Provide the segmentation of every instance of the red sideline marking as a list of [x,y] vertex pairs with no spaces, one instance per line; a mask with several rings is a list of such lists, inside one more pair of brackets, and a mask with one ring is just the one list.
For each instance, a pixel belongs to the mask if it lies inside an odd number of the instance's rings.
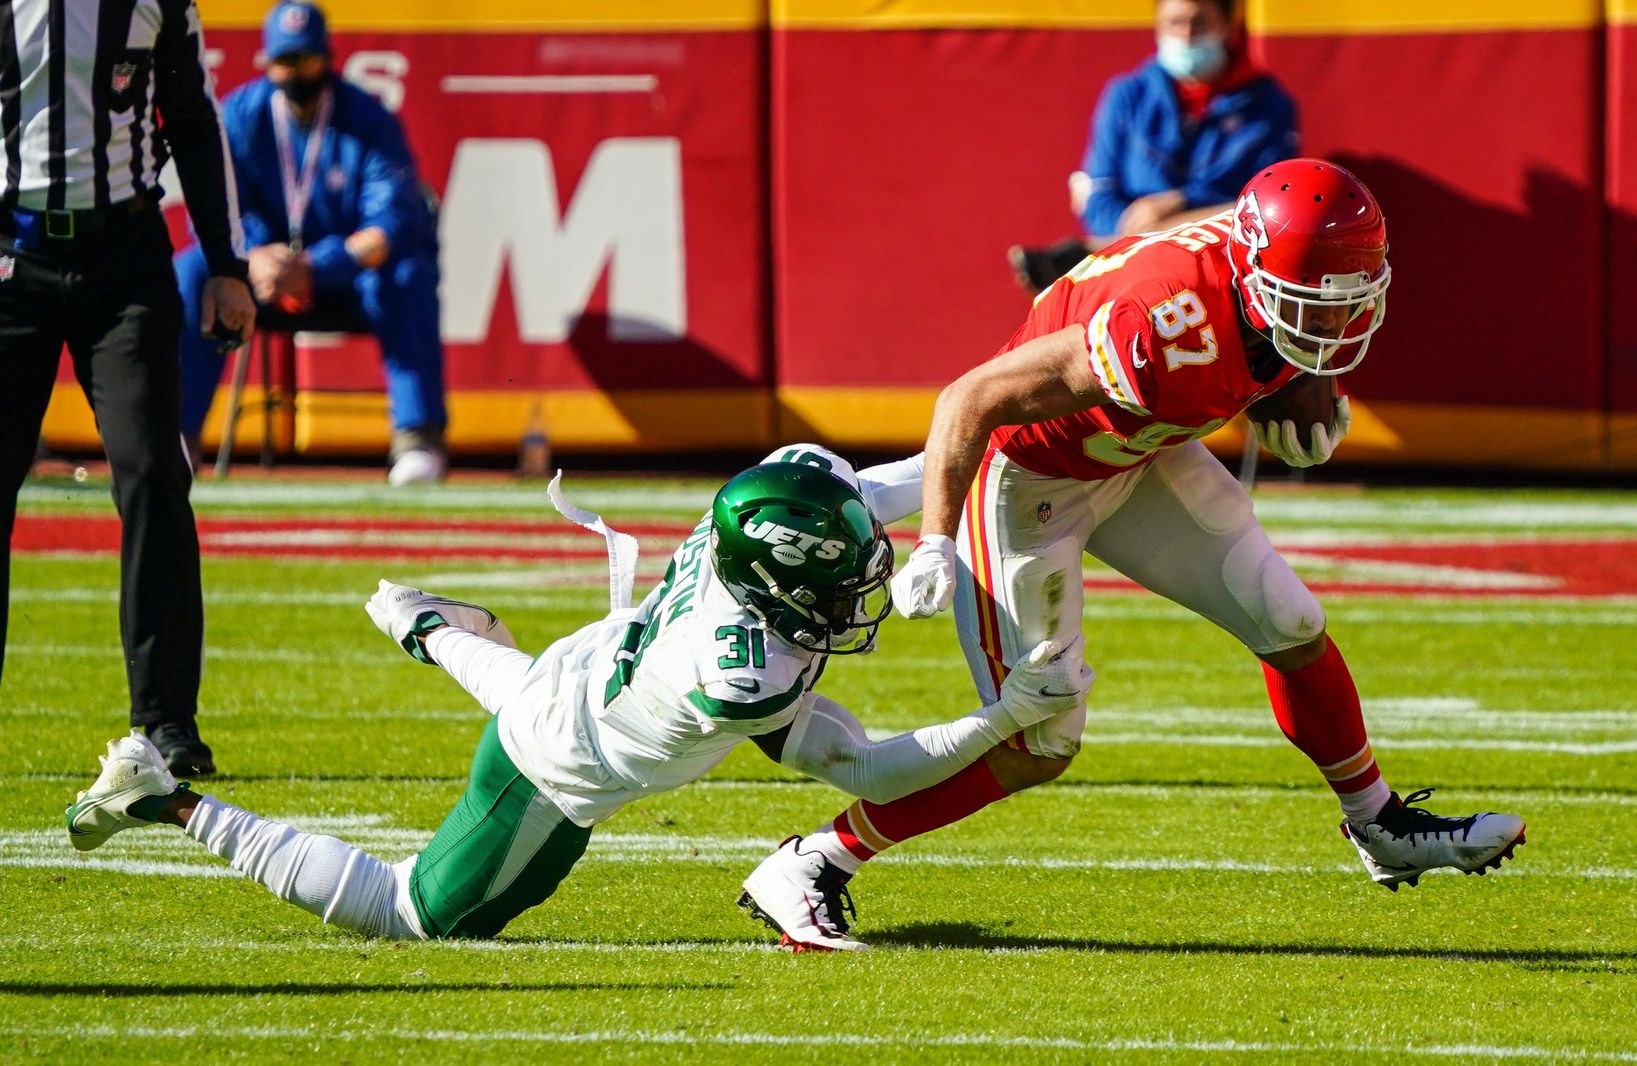
[[[1314,593],[1345,592],[1452,596],[1593,597],[1637,596],[1637,538],[1593,539],[1566,537],[1478,543],[1449,542],[1325,546],[1290,550],[1308,560],[1324,559],[1326,566],[1345,570],[1348,563],[1384,563],[1446,568],[1451,578],[1463,578],[1464,582],[1389,578],[1362,573],[1355,577],[1329,576],[1307,579]],[[1129,591],[1138,586],[1123,577],[1099,575],[1086,581],[1087,589]],[[1537,585],[1520,587],[1503,583],[1506,577],[1518,575],[1544,579]],[[1495,584],[1484,585],[1486,575],[1492,576]]]
[[[1334,592],[1479,596],[1582,597],[1637,596],[1637,538],[1585,538],[1565,537],[1496,542],[1303,547],[1291,551],[1344,572],[1310,580],[1314,592]],[[311,518],[199,519],[202,549],[208,555],[375,560],[404,559],[432,562],[503,560],[593,561],[607,557],[596,536],[564,521]],[[115,516],[18,516],[12,544],[13,553],[112,554],[118,551],[119,525]],[[621,523],[621,529],[643,539],[650,553],[668,550],[694,527],[680,522]],[[1349,564],[1383,563],[1445,568],[1452,582],[1409,575],[1399,580],[1363,572],[1352,578],[1344,573]],[[1085,582],[1092,591],[1128,591],[1136,587],[1124,578],[1099,573]],[[1510,574],[1544,579],[1534,587],[1507,586],[1500,580]],[[302,536],[334,536],[340,543],[301,543]],[[507,543],[523,537],[559,539],[558,543]],[[914,543],[913,532],[893,536],[901,544]],[[425,543],[427,537],[447,539],[450,543]],[[410,540],[400,546],[391,542],[396,536]]]
[[[317,518],[285,517],[266,519],[198,519],[201,550],[208,555],[271,556],[280,558],[427,559],[590,560],[606,558],[606,548],[595,535],[569,522],[460,520]],[[117,552],[121,528],[115,516],[19,516],[12,539],[14,553],[44,552],[102,554]],[[694,528],[680,523],[633,523],[621,529],[645,540],[651,538],[674,544]],[[507,544],[505,537],[583,537],[585,546]],[[300,536],[316,534],[355,534],[360,543],[301,543]],[[380,541],[394,537],[448,537],[458,543],[428,544],[418,540],[398,546]]]

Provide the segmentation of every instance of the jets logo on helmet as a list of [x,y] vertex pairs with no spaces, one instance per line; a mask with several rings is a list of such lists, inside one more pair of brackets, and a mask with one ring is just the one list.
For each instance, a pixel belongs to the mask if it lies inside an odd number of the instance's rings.
[[825,560],[836,559],[846,547],[844,540],[824,540],[811,534],[791,529],[773,522],[760,522],[752,520],[744,525],[745,536],[772,544],[772,557],[788,565],[798,565],[806,561],[808,552],[812,551],[815,558]]
[[756,466],[727,481],[713,503],[711,547],[716,573],[731,594],[762,619],[769,629],[787,641],[811,651],[827,653],[862,652],[873,646],[876,630],[891,608],[887,584],[892,568],[892,548],[882,527],[870,512],[856,488],[814,463],[777,461]]

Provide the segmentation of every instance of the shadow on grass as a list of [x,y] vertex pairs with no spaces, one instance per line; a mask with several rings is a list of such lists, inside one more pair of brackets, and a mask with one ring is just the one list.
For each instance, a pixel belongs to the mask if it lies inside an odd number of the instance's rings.
[[905,924],[867,933],[866,938],[873,946],[957,948],[984,950],[1059,950],[1131,955],[1196,955],[1308,957],[1312,958],[1381,959],[1400,958],[1463,962],[1495,962],[1526,965],[1533,969],[1558,969],[1595,972],[1623,972],[1637,967],[1637,951],[1611,951],[1538,949],[1462,949],[1310,944],[1243,944],[1196,941],[1160,943],[1135,942],[1104,938],[1034,937],[993,933],[971,923],[930,922]]
[[505,993],[532,992],[645,991],[726,991],[736,989],[736,985],[716,982],[657,981],[653,982],[476,982],[447,983],[395,982],[357,983],[284,982],[247,984],[192,982],[160,982],[136,984],[74,983],[49,983],[18,981],[0,981],[0,995],[41,996],[74,996],[112,998],[187,995],[228,996],[286,995],[290,996],[467,992]]

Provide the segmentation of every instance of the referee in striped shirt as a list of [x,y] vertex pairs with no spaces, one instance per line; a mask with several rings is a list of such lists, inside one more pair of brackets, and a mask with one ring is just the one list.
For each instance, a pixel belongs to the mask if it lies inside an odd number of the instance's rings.
[[166,226],[158,208],[158,172],[173,153],[190,212],[212,274],[203,299],[202,322],[186,324],[230,344],[243,342],[255,319],[239,237],[233,178],[205,63],[198,13],[191,0],[0,0],[0,138],[5,152],[0,197],[0,526],[8,547],[0,575],[0,651],[3,656],[16,495],[30,468],[62,348],[66,342],[78,380],[94,411],[112,473],[114,502],[122,520],[120,622],[134,725],[144,727],[175,772],[213,773],[214,762],[194,723],[204,645],[198,538],[188,497],[191,475],[180,440],[178,343],[183,324]]

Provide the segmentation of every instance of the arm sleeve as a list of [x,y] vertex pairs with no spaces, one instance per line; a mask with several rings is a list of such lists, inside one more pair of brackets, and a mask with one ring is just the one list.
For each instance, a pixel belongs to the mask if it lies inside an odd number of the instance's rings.
[[192,0],[165,0],[161,28],[154,48],[156,101],[161,119],[161,132],[176,162],[188,209],[212,276],[247,278],[243,236],[240,230],[235,180],[228,147],[206,66],[198,12]]
[[872,742],[857,719],[845,707],[825,697],[816,695],[809,710],[794,722],[779,761],[784,766],[824,782],[848,794],[878,803],[888,802],[936,784],[975,761],[1006,738],[1010,732],[997,723],[1003,718],[996,703],[957,720]]
[[502,645],[469,631],[446,625],[428,635],[425,642],[427,653],[491,714],[495,714],[521,691],[533,661],[526,653]]
[[867,468],[858,473],[861,493],[871,510],[884,526],[918,512],[921,508],[924,452],[908,458]]
[[1300,154],[1294,101],[1271,79],[1266,79],[1253,93],[1243,108],[1235,113],[1239,121],[1234,132],[1224,134],[1220,150],[1211,158],[1197,159],[1182,189],[1188,208],[1234,201],[1246,182],[1260,169],[1270,164]]
[[1121,163],[1129,140],[1131,93],[1121,79],[1110,83],[1100,99],[1094,114],[1089,141],[1081,169],[1091,177],[1091,189],[1081,220],[1086,234],[1096,236],[1116,235],[1120,216],[1135,198],[1121,180]]

